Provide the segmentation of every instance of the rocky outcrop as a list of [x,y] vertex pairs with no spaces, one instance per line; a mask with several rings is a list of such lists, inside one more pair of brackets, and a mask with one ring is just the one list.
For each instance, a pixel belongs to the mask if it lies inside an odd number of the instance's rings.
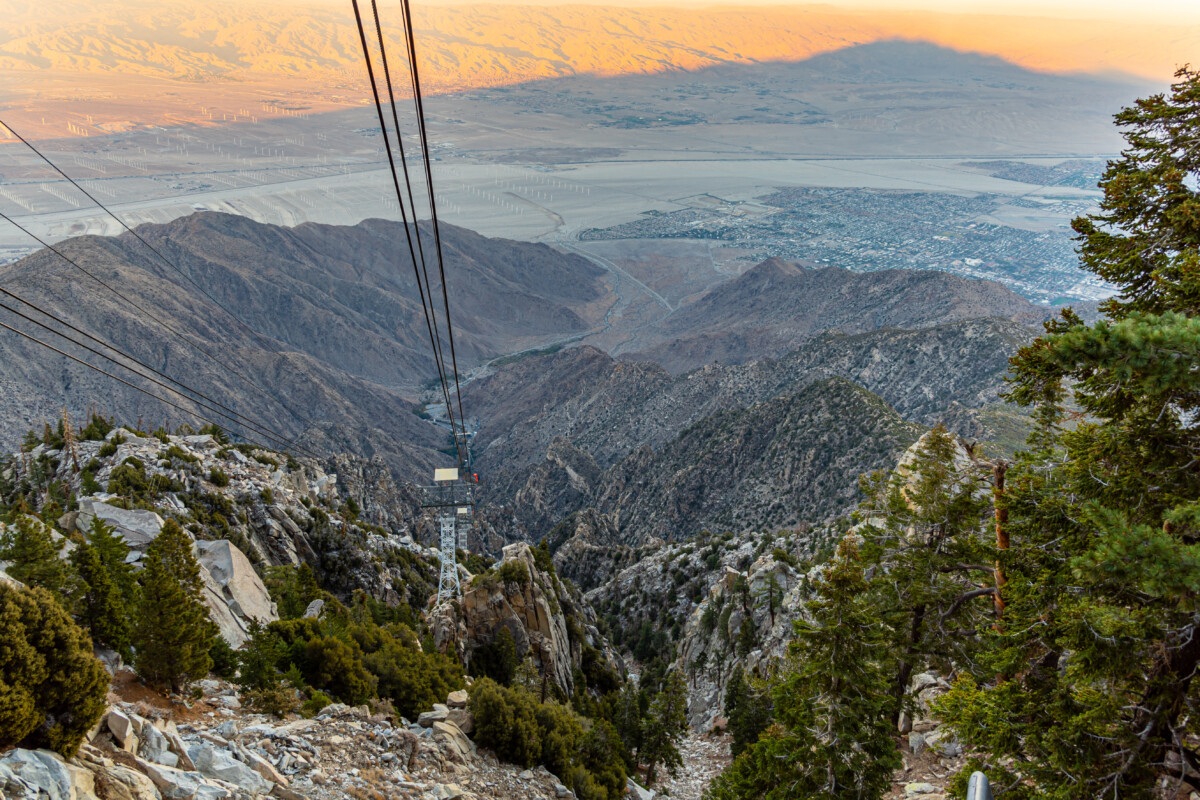
[[[724,689],[735,664],[741,664],[745,671],[752,674],[767,662],[784,656],[793,633],[792,623],[803,614],[811,583],[808,571],[797,569],[770,552],[760,556],[743,572],[727,566],[707,595],[688,617],[678,647],[677,665],[689,679],[689,721],[698,731],[711,729],[723,706]],[[752,631],[753,643],[748,652],[738,652],[744,625]]]
[[[576,690],[573,671],[581,665],[585,646],[603,653],[615,671],[623,671],[623,667],[595,626],[594,613],[578,593],[572,591],[560,581],[555,573],[540,570],[530,546],[524,542],[506,546],[496,570],[471,578],[458,601],[439,605],[430,612],[430,624],[438,648],[444,651],[452,649],[467,663],[475,649],[494,642],[501,629],[507,629],[513,638],[519,658],[530,660],[537,672],[553,682],[569,695]],[[505,565],[520,565],[528,579],[513,581],[503,580]]]
[[[383,462],[342,455],[324,463],[246,445],[223,444],[209,434],[141,436],[127,428],[114,428],[103,441],[77,441],[74,459],[38,446],[34,452],[14,454],[6,467],[15,484],[35,473],[49,476],[79,498],[79,511],[63,515],[57,522],[65,532],[86,532],[97,517],[114,528],[129,545],[131,564],[139,565],[147,547],[167,519],[174,519],[193,536],[204,573],[206,600],[223,636],[235,647],[244,640],[250,619],[274,620],[271,602],[252,565],[296,565],[307,563],[333,581],[337,592],[347,596],[359,589],[384,602],[399,600],[403,591],[418,606],[423,603],[435,574],[437,553],[420,543],[417,502],[412,487],[394,482]],[[132,484],[112,485],[113,474],[120,467],[135,470],[135,498],[99,490],[95,487],[125,490]],[[405,550],[418,558],[395,559],[395,550]]]
[[105,524],[113,528],[126,542],[133,549],[142,550],[160,533],[163,523],[163,518],[155,512],[142,510],[129,510],[107,504],[97,497],[84,497],[79,502],[79,512],[73,524],[80,529],[86,531],[90,529],[94,519],[98,518]]
[[[548,542],[558,574],[571,580],[585,592],[608,580],[621,569],[632,564],[637,551],[622,541],[621,534],[612,517],[593,508],[586,508],[565,518],[548,535]],[[647,544],[652,547],[662,542],[652,541]]]
[[202,541],[195,542],[194,549],[201,567],[204,584],[204,599],[213,620],[218,626],[221,635],[235,650],[249,639],[248,627],[254,620],[264,624],[278,619],[278,613],[265,586],[244,554],[228,540]]
[[233,687],[212,679],[198,684],[204,693],[190,712],[177,719],[171,711],[141,703],[112,705],[72,760],[49,751],[13,749],[0,756],[0,795],[8,800],[262,800],[344,800],[349,797],[384,796],[419,797],[431,800],[527,800],[529,796],[570,797],[555,790],[558,780],[543,768],[532,770],[501,763],[491,754],[480,750],[468,736],[473,722],[466,706],[466,692],[456,692],[448,698],[450,716],[423,726],[340,704],[327,706],[311,719],[281,720],[229,708],[237,698]]

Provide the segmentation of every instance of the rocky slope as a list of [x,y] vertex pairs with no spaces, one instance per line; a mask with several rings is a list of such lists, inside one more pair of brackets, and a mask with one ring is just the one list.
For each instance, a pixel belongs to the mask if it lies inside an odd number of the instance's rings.
[[135,563],[167,519],[175,519],[194,536],[206,584],[206,601],[225,638],[235,647],[243,643],[250,618],[275,619],[275,611],[254,566],[311,564],[319,579],[347,598],[357,588],[383,601],[405,600],[421,609],[436,582],[437,553],[420,542],[422,531],[412,490],[396,487],[384,463],[345,455],[324,464],[256,448],[224,446],[211,435],[139,436],[127,429],[115,428],[101,441],[79,441],[59,451],[39,446],[0,460],[0,488],[27,489],[59,484],[76,498],[77,508],[59,517],[58,526],[65,533],[86,530],[99,517],[125,539]]
[[386,797],[412,797],[424,800],[561,798],[573,795],[545,768],[530,770],[498,761],[492,753],[478,749],[465,732],[472,728],[466,692],[454,692],[444,705],[411,722],[363,707],[327,706],[311,719],[281,719],[243,712],[236,688],[216,680],[201,681],[202,698],[183,707],[132,685],[129,673],[119,673],[110,707],[74,759],[66,760],[48,750],[11,750],[0,757],[0,792],[11,800],[247,800],[270,797],[280,800],[363,800]]
[[[468,578],[458,603],[444,604],[433,610],[430,621],[436,647],[445,652],[454,652],[467,664],[476,648],[494,643],[502,628],[512,634],[518,659],[530,661],[537,674],[543,676],[569,696],[586,688],[575,684],[585,661],[585,651],[592,651],[588,659],[604,662],[615,675],[624,674],[624,664],[597,628],[595,612],[575,587],[560,581],[552,567],[549,571],[540,568],[528,543],[517,543],[505,547],[497,571]],[[524,580],[512,582],[503,579],[505,564],[524,567]]]
[[857,476],[886,466],[921,433],[920,426],[907,422],[878,397],[844,379],[830,378],[746,408],[734,408],[709,415],[657,448],[645,444],[605,471],[587,453],[561,438],[552,442],[542,463],[510,472],[511,512],[522,527],[513,533],[540,540],[567,514],[588,506],[610,517],[615,543],[637,545],[655,540],[688,538],[703,530],[736,531],[817,523],[850,509],[857,500]]
[[[400,224],[372,219],[351,227],[308,224],[289,229],[256,223],[238,216],[203,212],[163,225],[142,226],[140,234],[180,269],[171,271],[132,237],[77,237],[58,246],[85,269],[119,291],[120,298],[45,250],[0,269],[5,287],[240,412],[329,452],[384,453],[396,469],[424,472],[442,441],[438,432],[412,413],[420,384],[435,374],[418,293]],[[603,314],[607,294],[598,269],[584,259],[539,245],[487,239],[465,230],[445,225],[442,230],[460,366],[587,329]],[[54,415],[65,400],[76,417],[93,405],[120,418],[181,421],[179,412],[4,331],[0,338],[0,357],[7,365],[0,402],[0,442],[10,445],[33,421]],[[242,321],[238,322],[213,306],[199,286]],[[197,341],[211,359],[182,340]],[[178,335],[165,330],[159,320],[168,320]]]
[[661,363],[677,375],[715,362],[734,364],[790,352],[817,332],[833,330],[854,334],[885,328],[921,328],[969,319],[1002,318],[1030,326],[1049,316],[1049,310],[1031,303],[1000,284],[990,281],[970,279],[936,271],[894,270],[860,273],[834,267],[807,269],[773,257],[718,287],[656,324],[639,331],[640,341],[657,342],[628,357]]
[[[384,462],[343,455],[322,463],[247,446],[224,446],[210,434],[145,436],[116,427],[102,440],[82,440],[54,450],[42,445],[0,460],[0,495],[57,484],[76,498],[77,507],[58,518],[62,534],[88,530],[96,517],[113,527],[129,547],[135,565],[167,519],[175,519],[193,535],[210,613],[225,639],[236,648],[246,641],[250,622],[278,619],[273,602],[258,573],[266,566],[311,566],[323,587],[346,600],[358,589],[387,604],[405,602],[418,611],[426,608],[436,590],[439,565],[436,522],[421,510],[417,489],[393,482]],[[527,544],[507,546],[494,568],[476,577],[460,562],[462,600],[436,609],[429,623],[439,649],[454,651],[467,664],[475,648],[492,642],[501,626],[509,629],[518,645],[518,656],[529,658],[570,696],[575,690],[575,676],[589,650],[617,675],[625,671],[622,662],[596,627],[596,615],[576,588],[539,568]],[[472,526],[467,543],[477,555],[497,544],[487,519]],[[522,563],[530,580],[522,585],[498,582],[494,571],[513,561]]]
[[[857,473],[885,466],[911,439],[886,444],[900,419],[928,426],[940,422],[965,435],[1010,447],[1023,438],[1023,418],[999,404],[1008,357],[1033,336],[1029,329],[1010,320],[967,320],[916,330],[886,329],[860,334],[824,333],[784,357],[731,366],[711,365],[676,378],[654,363],[618,361],[593,348],[581,347],[508,365],[467,386],[467,412],[484,420],[475,444],[486,499],[509,508],[517,526],[508,535],[541,538],[567,514],[589,507],[621,514],[616,542],[634,543],[648,536],[684,536],[710,525],[741,530],[741,525],[787,525],[820,520],[852,503]],[[781,475],[770,458],[784,442],[764,431],[784,417],[801,413],[830,427],[828,438],[790,441],[794,459],[807,460],[811,468]],[[879,410],[836,416],[821,407],[822,391],[805,391],[815,385],[831,386],[834,376],[855,382],[896,407],[897,420]],[[883,444],[866,458],[869,439]],[[853,430],[849,421],[859,417],[865,424]],[[736,504],[721,498],[738,495]]]
[[659,450],[643,448],[610,471],[597,497],[597,507],[612,514],[624,539],[634,544],[654,538],[679,539],[701,530],[775,529],[822,521],[843,512],[857,501],[856,477],[884,466],[920,435],[920,427],[904,421],[877,396],[840,378],[819,381],[797,392],[741,410],[733,410],[708,417]]
[[932,425],[942,419],[952,402],[975,410],[998,402],[1009,357],[1034,336],[1028,328],[1008,320],[966,320],[918,330],[886,329],[853,335],[829,332],[807,341],[803,347],[777,359],[766,358],[736,366],[710,365],[676,378],[654,363],[616,360],[594,348],[579,347],[506,365],[464,388],[464,401],[468,415],[483,421],[476,439],[477,460],[493,482],[509,472],[541,461],[554,441],[563,438],[586,452],[604,469],[645,444],[657,448],[689,426],[714,413],[762,402],[832,376],[841,376],[879,395],[909,420]]

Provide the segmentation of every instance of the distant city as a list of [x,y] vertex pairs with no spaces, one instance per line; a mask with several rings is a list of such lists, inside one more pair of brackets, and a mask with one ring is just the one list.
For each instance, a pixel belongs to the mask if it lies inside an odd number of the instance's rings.
[[[663,238],[717,240],[730,247],[747,249],[747,260],[757,261],[774,256],[812,267],[832,265],[858,271],[904,268],[933,269],[1000,281],[1033,301],[1050,304],[1106,298],[1112,291],[1080,272],[1072,231],[1065,221],[1048,226],[1045,215],[1066,219],[1095,211],[1095,199],[1075,193],[1060,198],[986,193],[966,194],[849,188],[784,187],[748,202],[729,202],[708,194],[690,198],[689,208],[670,212],[644,212],[642,219],[611,227],[582,230],[580,240]],[[1104,167],[1103,161],[1070,161],[1051,167],[1004,161],[966,162],[961,167],[1003,179],[1049,187],[1094,188]],[[1035,212],[1024,218],[1022,208]]]

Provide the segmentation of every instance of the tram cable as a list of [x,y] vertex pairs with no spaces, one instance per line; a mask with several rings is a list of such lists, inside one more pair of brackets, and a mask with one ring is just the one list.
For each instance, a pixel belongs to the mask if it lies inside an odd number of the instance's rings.
[[[433,183],[431,161],[415,43],[415,31],[413,25],[409,0],[400,0],[404,16],[404,25],[407,53],[410,70],[416,119],[417,123],[435,243],[437,261],[443,290],[443,298],[447,327],[447,336],[450,346],[452,367],[459,410],[459,415],[465,434],[465,417],[463,413],[461,393],[449,304],[443,251]],[[376,18],[378,24],[378,13],[376,9]]]
[[[423,276],[425,293],[428,295],[430,308],[434,305],[431,284],[429,279],[424,245],[422,244],[420,227],[417,220],[416,205],[403,142],[388,58],[376,1],[372,0],[372,9],[381,62],[396,142],[410,209],[413,215],[413,234],[415,238],[416,255],[420,258],[421,273],[418,280]],[[440,335],[435,340],[436,356],[445,374],[445,362]],[[433,329],[437,330],[436,315],[433,319]],[[385,133],[385,147],[388,146]]]
[[[68,175],[35,146],[1,119],[0,125],[6,128],[29,149],[92,202],[118,223],[153,253],[167,266],[191,284],[213,304],[254,337],[267,351],[282,354],[276,344],[270,341],[256,331],[214,297],[195,280],[169,259],[122,219],[96,198],[75,180]],[[297,419],[301,421],[307,426],[314,426],[312,420],[292,408],[278,398],[272,398]],[[239,372],[245,380],[257,385],[253,379]],[[41,243],[41,240],[25,229],[21,229]],[[229,368],[229,364],[221,364],[225,368]],[[17,225],[10,217],[5,218]]]
[[[119,300],[131,306],[160,325],[180,341],[198,352],[222,370],[231,370],[256,389],[269,401],[277,402],[286,410],[305,423],[312,425],[305,417],[296,413],[286,404],[274,397],[243,371],[235,366],[232,362],[220,360],[206,349],[180,332],[161,317],[129,297],[67,255],[62,250],[38,236],[1,211],[0,216],[51,252],[110,292]],[[302,449],[297,444],[296,449]],[[310,452],[313,457],[318,457]]]
[[[417,280],[431,345],[438,369],[438,375],[460,463],[467,464],[467,456],[458,435],[453,406],[450,399],[449,388],[442,359],[438,358],[439,351],[436,333],[436,316],[432,314],[433,302],[431,290],[428,306],[425,301],[427,285],[423,286],[420,271],[407,222],[403,194],[400,188],[400,181],[388,135],[380,96],[360,8],[357,0],[351,0],[378,119],[395,191]],[[416,227],[416,209],[413,207],[414,223]]]
[[[0,301],[1,308],[132,373],[190,401],[210,412],[221,416],[239,426],[284,447],[314,458],[320,457],[275,430],[262,426],[218,401],[154,368],[115,346],[83,331],[69,322],[0,286],[0,293],[28,306],[39,313],[102,347],[106,348],[158,377],[175,384],[184,390],[180,391],[113,358],[51,327]],[[187,396],[183,391],[189,392],[202,399]]]
[[194,411],[186,408],[154,393],[60,349],[0,320],[0,328],[6,329],[16,334],[86,367],[109,377],[168,406],[173,407],[186,414],[205,423],[216,425],[213,421]]

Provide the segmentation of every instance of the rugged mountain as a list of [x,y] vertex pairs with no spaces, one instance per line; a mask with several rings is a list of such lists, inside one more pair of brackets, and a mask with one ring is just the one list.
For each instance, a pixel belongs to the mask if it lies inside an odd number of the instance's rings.
[[603,550],[617,543],[630,545],[689,537],[705,529],[721,530],[772,529],[820,521],[851,508],[857,497],[856,476],[886,465],[920,434],[921,426],[906,421],[877,396],[841,378],[825,378],[794,391],[745,407],[735,407],[709,414],[658,447],[643,445],[604,471],[585,451],[561,438],[552,442],[544,459],[523,469],[501,470],[497,484],[486,493],[493,502],[506,503],[524,530],[509,533],[537,539],[547,534],[562,517],[586,506],[610,517],[596,528]]
[[639,342],[656,342],[627,357],[656,362],[679,374],[715,362],[734,364],[791,351],[817,332],[835,330],[853,334],[891,327],[913,329],[962,320],[995,317],[1030,325],[1049,317],[1049,310],[1031,303],[997,282],[965,278],[933,270],[887,270],[863,273],[836,268],[809,269],[772,257],[732,280],[722,283],[694,302],[639,333]]
[[[372,219],[351,227],[306,224],[291,229],[257,223],[238,216],[204,212],[163,225],[143,226],[138,232],[179,268],[170,270],[132,237],[82,237],[62,243],[59,249],[116,291],[109,291],[45,250],[0,269],[3,286],[246,415],[327,452],[381,453],[403,474],[425,473],[442,442],[438,431],[412,414],[417,387],[434,374],[418,293],[401,224]],[[588,328],[606,297],[599,270],[583,259],[537,245],[486,239],[463,229],[443,225],[442,236],[455,318],[459,366]],[[0,359],[7,364],[0,404],[0,442],[9,442],[38,420],[55,417],[64,402],[76,415],[92,405],[123,419],[180,420],[180,413],[5,331],[0,336]],[[240,323],[213,306],[205,292],[234,313]]]
[[[656,364],[616,360],[592,347],[580,347],[507,365],[466,387],[467,412],[483,421],[476,442],[477,462],[485,479],[485,495],[493,502],[507,504],[528,535],[539,538],[569,513],[588,507],[616,508],[637,501],[638,493],[628,488],[636,470],[668,469],[665,454],[687,444],[688,457],[700,458],[705,436],[716,436],[733,412],[772,415],[778,410],[771,402],[782,397],[817,402],[818,394],[802,394],[805,387],[839,376],[875,393],[905,420],[926,425],[942,422],[965,435],[1008,445],[1021,439],[1021,418],[997,405],[1009,356],[1033,336],[1029,328],[1005,319],[964,321],[915,330],[886,329],[859,334],[827,333],[808,340],[802,348],[783,357],[732,366],[711,365],[676,378]],[[701,524],[701,518],[723,525],[690,504],[686,514],[673,523],[654,523],[637,534],[678,536],[683,528]],[[738,463],[744,471],[754,468],[752,450],[745,450]],[[668,512],[650,502],[644,513],[656,518]],[[852,489],[856,475],[845,474],[846,485]],[[668,491],[675,498],[682,486]]]
[[599,665],[616,675],[624,672],[624,665],[596,627],[597,615],[575,586],[560,581],[552,564],[544,562],[539,566],[538,557],[527,543],[519,542],[505,547],[495,569],[470,577],[458,602],[434,607],[429,622],[436,647],[443,652],[453,652],[467,664],[475,652],[494,643],[503,629],[512,635],[517,659],[531,662],[537,674],[545,676],[569,696],[584,691],[589,687],[579,684],[584,664]]
[[814,383],[797,392],[742,409],[716,413],[684,431],[677,439],[657,451],[645,446],[610,471],[598,496],[598,508],[611,512],[625,540],[636,543],[655,538],[676,540],[703,530],[775,529],[822,521],[851,507],[859,497],[855,478],[889,463],[921,434],[921,426],[906,422],[880,398],[842,378],[831,378]]

